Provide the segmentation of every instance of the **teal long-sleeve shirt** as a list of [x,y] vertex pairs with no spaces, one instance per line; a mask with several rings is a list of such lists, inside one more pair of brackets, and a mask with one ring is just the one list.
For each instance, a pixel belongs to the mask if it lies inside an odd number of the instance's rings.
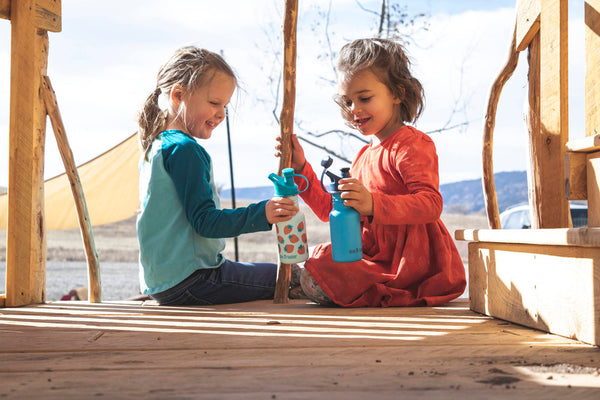
[[169,130],[161,133],[153,142],[147,156],[140,161],[140,213],[137,219],[137,230],[140,249],[140,285],[143,293],[152,294],[167,290],[182,281],[198,269],[219,267],[225,259],[221,253],[225,247],[225,238],[258,231],[270,230],[271,226],[267,221],[265,211],[266,201],[235,209],[220,209],[220,202],[214,181],[211,158],[202,146],[184,132],[177,130]]

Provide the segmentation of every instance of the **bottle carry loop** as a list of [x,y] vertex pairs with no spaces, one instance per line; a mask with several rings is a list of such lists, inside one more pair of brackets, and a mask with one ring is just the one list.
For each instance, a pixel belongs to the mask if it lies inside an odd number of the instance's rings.
[[309,187],[309,183],[308,179],[304,176],[300,174],[295,174],[295,173],[291,176],[295,176],[303,178],[306,182],[306,188],[304,190],[300,191],[298,191],[298,194],[300,194],[306,191]]

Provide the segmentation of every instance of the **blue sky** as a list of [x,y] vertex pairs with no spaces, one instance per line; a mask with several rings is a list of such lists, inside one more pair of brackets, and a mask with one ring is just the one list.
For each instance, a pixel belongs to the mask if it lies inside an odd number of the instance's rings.
[[[275,86],[268,82],[281,71],[275,55],[281,48],[282,0],[233,0],[220,2],[191,0],[164,1],[152,0],[105,1],[85,0],[63,0],[63,32],[50,34],[49,71],[76,161],[82,163],[105,151],[136,131],[135,116],[140,104],[154,87],[157,70],[176,48],[191,44],[222,52],[239,76],[243,88],[233,98],[230,123],[233,143],[235,181],[238,187],[268,185],[267,175],[278,168],[273,149],[279,130],[273,117]],[[515,0],[406,0],[409,12],[424,11],[429,14],[428,29],[411,31],[407,49],[413,61],[413,72],[424,84],[427,100],[425,112],[415,126],[424,131],[433,131],[447,124],[450,116],[455,115],[450,124],[470,121],[466,128],[432,135],[438,149],[441,183],[479,178],[482,128],[489,88],[505,60],[514,22]],[[296,115],[300,130],[321,131],[345,127],[332,98],[337,88],[324,80],[333,78],[329,60],[319,57],[325,44],[323,25],[315,25],[315,16],[326,9],[327,1],[300,0],[298,47]],[[495,138],[496,170],[525,170],[527,138],[522,118],[526,93],[526,59],[522,56],[518,70],[506,87],[501,99]],[[372,15],[360,9],[355,0],[334,0],[331,7],[329,31],[332,48],[336,50],[349,40],[372,35],[377,22]],[[7,166],[10,36],[10,23],[2,19],[0,28],[0,67],[0,126],[0,185],[5,186],[8,180]],[[217,182],[227,187],[229,182],[225,124],[221,125],[208,141],[201,142],[213,157]],[[48,129],[46,178],[64,172],[52,133]],[[330,138],[320,143],[345,152],[350,159],[358,149],[357,144],[342,144],[338,138]],[[316,168],[325,154],[321,150],[306,148],[308,159]],[[362,1],[365,7],[376,10],[380,1]],[[581,91],[581,82],[573,81],[570,88]],[[571,51],[577,51],[578,45],[571,45]],[[462,106],[452,114],[455,105]]]

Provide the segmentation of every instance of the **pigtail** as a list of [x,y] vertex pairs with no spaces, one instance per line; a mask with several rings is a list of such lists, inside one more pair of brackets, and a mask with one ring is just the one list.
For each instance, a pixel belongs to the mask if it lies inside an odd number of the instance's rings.
[[175,85],[180,85],[183,89],[191,92],[208,83],[216,71],[220,71],[232,77],[237,85],[237,79],[234,72],[220,55],[194,46],[187,46],[177,50],[167,62],[160,67],[157,76],[157,88],[149,95],[138,114],[137,120],[139,128],[138,134],[141,151],[145,154],[145,159],[153,141],[166,127],[167,117],[170,122],[177,120],[181,115],[185,115],[185,109],[183,105],[169,115],[167,110],[161,110],[159,103],[160,96],[164,93],[170,93]]
[[137,121],[139,126],[138,133],[141,151],[145,154],[145,158],[147,158],[147,153],[153,141],[163,129],[165,122],[165,113],[159,108],[158,100],[162,92],[160,88],[158,88],[149,95],[138,115]]

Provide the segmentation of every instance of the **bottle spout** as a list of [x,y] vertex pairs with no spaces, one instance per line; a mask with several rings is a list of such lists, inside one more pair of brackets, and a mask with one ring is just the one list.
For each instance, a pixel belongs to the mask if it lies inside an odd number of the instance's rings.
[[275,185],[282,184],[284,184],[284,179],[278,175],[274,173],[270,173],[268,177]]
[[308,181],[303,175],[294,174],[294,170],[291,168],[284,168],[282,172],[283,177],[278,175],[272,172],[268,177],[275,185],[275,195],[283,197],[293,196],[300,193],[298,190],[298,185],[294,181],[294,176],[298,176],[304,178],[308,185]]

